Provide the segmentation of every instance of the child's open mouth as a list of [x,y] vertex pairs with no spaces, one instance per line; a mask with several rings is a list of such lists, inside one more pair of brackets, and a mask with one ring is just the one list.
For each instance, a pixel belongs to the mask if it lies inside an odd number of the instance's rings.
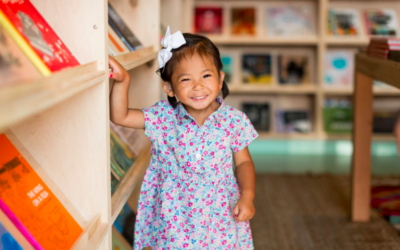
[[199,101],[204,100],[207,96],[208,98],[208,95],[204,95],[204,96],[195,97],[191,97],[191,99],[195,101]]

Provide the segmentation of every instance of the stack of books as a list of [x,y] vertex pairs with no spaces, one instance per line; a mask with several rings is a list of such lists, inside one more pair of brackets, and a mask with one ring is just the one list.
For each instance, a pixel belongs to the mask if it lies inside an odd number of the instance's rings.
[[389,54],[394,54],[400,52],[400,39],[394,38],[372,38],[369,45],[368,50],[368,55],[377,58],[386,60],[389,59]]

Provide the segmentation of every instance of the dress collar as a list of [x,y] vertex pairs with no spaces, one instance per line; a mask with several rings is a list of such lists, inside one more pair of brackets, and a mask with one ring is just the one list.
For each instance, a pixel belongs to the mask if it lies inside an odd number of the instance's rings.
[[[226,105],[223,100],[220,96],[217,96],[215,100],[217,102],[220,104],[220,107],[214,112],[210,115],[210,118],[218,122],[219,122],[222,117],[223,111],[225,109]],[[186,119],[190,119],[194,120],[194,119],[186,110],[181,102],[179,102],[176,108],[178,122],[181,122],[185,120]]]

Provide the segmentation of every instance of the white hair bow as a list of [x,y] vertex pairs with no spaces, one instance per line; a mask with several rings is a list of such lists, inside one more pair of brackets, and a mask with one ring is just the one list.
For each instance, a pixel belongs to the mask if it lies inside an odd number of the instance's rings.
[[167,62],[171,59],[172,55],[172,54],[171,50],[174,49],[178,48],[187,42],[185,40],[180,30],[171,35],[169,25],[168,27],[165,36],[162,40],[161,43],[163,47],[163,48],[158,54],[158,60],[160,68],[163,68]]

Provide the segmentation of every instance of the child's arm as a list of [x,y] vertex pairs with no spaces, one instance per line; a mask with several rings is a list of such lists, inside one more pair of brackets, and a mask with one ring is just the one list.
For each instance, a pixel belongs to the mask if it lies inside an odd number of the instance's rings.
[[239,185],[241,192],[241,197],[233,209],[233,213],[236,217],[235,219],[239,221],[243,221],[250,220],[254,216],[255,212],[253,201],[255,197],[255,172],[254,165],[247,147],[238,152],[234,152],[233,156],[237,172],[237,176]]
[[144,120],[144,116],[143,112],[139,109],[128,109],[128,93],[130,81],[130,77],[127,71],[113,58],[109,56],[109,65],[113,72],[110,73],[110,78],[114,79],[115,81],[112,88],[110,96],[110,118],[113,123],[123,126],[128,127],[139,129],[144,129],[145,125]]

